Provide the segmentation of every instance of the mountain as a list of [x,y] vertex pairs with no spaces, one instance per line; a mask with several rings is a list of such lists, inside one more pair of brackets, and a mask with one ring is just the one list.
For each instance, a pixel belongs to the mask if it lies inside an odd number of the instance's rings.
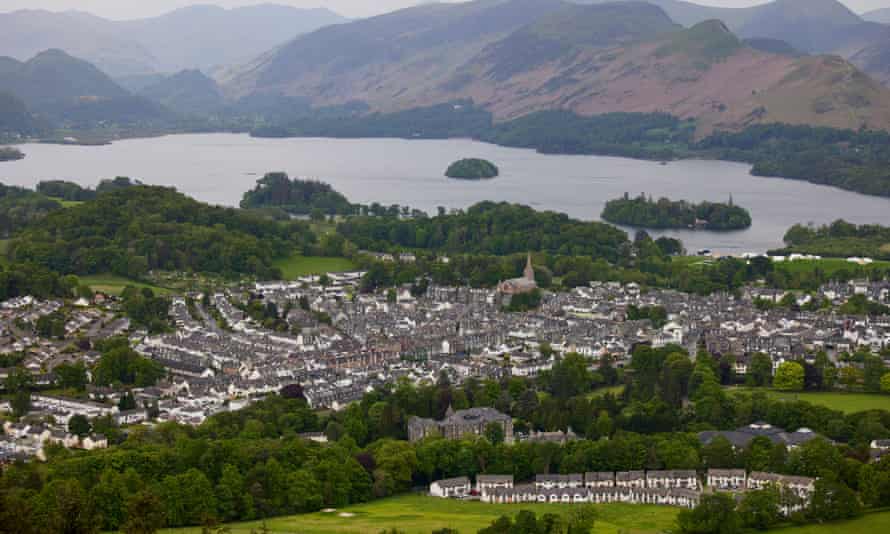
[[138,94],[161,104],[168,108],[183,114],[204,114],[212,112],[220,107],[223,103],[223,97],[221,91],[216,82],[197,70],[185,70],[174,75],[167,77],[137,91]]
[[890,8],[882,8],[884,9],[879,9],[868,12],[862,15],[862,18],[867,21],[885,24],[890,24]]
[[614,112],[668,112],[681,118],[697,118],[700,134],[719,128],[736,129],[753,123],[782,122],[856,128],[863,125],[890,128],[890,91],[838,57],[796,55],[777,42],[758,42],[756,47],[747,45],[718,20],[706,21],[687,29],[679,28],[658,6],[631,2],[579,6],[557,1],[483,0],[469,3],[428,5],[325,29],[298,38],[264,56],[225,81],[223,89],[230,98],[274,96],[306,99],[315,107],[365,103],[371,111],[392,112],[469,100],[493,114],[498,122],[544,110],[563,109],[586,115]]
[[34,114],[54,122],[65,122],[79,125],[103,122],[128,123],[169,118],[169,114],[159,106],[139,97],[133,96],[90,63],[73,57],[60,50],[47,50],[22,63],[10,58],[0,58],[0,90],[18,97]]
[[[851,61],[877,79],[889,84],[883,50],[890,45],[890,9],[877,10],[859,17],[838,0],[777,0],[746,8],[728,8],[705,6],[679,0],[646,0],[652,4],[661,7],[671,18],[687,27],[711,19],[722,20],[734,33],[756,45],[774,46],[762,39],[786,41],[793,49],[806,53],[826,53],[837,54]],[[581,4],[597,4],[614,0],[572,0]]]
[[44,127],[33,116],[28,110],[24,102],[20,99],[10,93],[4,92],[0,92],[0,138],[11,136],[26,136],[35,134],[41,131]]
[[345,22],[344,18],[326,9],[301,9],[285,6],[267,4],[229,9],[211,5],[197,5],[177,10],[159,17],[114,23],[115,30],[121,35],[128,36],[151,52],[158,62],[158,70],[165,72],[175,72],[185,69],[199,69],[206,72],[211,68],[244,62],[301,34],[329,25]]
[[157,66],[157,61],[150,51],[136,41],[120,35],[115,29],[113,22],[82,13],[74,12],[56,13],[38,10],[23,10],[10,13],[0,13],[0,54],[24,61],[48,49],[61,49],[74,56],[87,59],[104,71],[122,75],[153,71]]
[[81,12],[53,12],[38,10],[23,10],[0,14],[0,53],[23,61],[46,49],[61,49],[74,56],[85,59],[115,77],[158,72],[175,72],[189,68],[209,69],[215,66],[243,62],[302,33],[347,20],[326,9],[301,9],[272,5],[259,5],[228,10],[215,6],[192,6],[157,17],[130,21],[112,21]]

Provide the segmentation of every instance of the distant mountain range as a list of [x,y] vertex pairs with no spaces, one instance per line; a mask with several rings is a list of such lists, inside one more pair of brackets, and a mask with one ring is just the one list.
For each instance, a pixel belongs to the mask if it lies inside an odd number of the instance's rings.
[[[852,128],[890,128],[890,91],[839,57],[803,56],[777,38],[786,37],[795,48],[807,51],[836,38],[822,35],[824,27],[839,35],[864,23],[835,0],[779,0],[758,9],[728,11],[737,27],[750,29],[745,43],[724,23],[711,19],[694,23],[700,6],[669,0],[582,5],[555,0],[477,0],[469,3],[424,5],[372,18],[325,28],[300,37],[219,78],[228,99],[260,95],[279,95],[306,98],[315,106],[333,106],[362,101],[376,111],[395,111],[468,99],[492,112],[501,121],[544,109],[566,109],[587,115],[618,111],[665,111],[680,117],[698,119],[701,134],[717,128],[738,128],[752,124],[778,121]],[[678,20],[695,25],[685,30],[676,24]],[[714,8],[703,8],[700,13],[714,13]]]
[[[169,120],[173,118],[170,112],[157,103],[130,93],[90,63],[73,57],[60,50],[48,50],[37,55],[25,62],[6,57],[0,57],[0,93],[14,96],[7,98],[5,107],[16,112],[19,117],[28,116],[35,122],[40,121],[60,126],[87,127],[102,124],[135,124]],[[19,119],[20,127],[12,132],[29,133],[28,123]]]
[[[890,27],[880,22],[890,22],[890,9],[880,10],[867,14],[863,17],[858,16],[838,0],[778,0],[747,8],[726,8],[705,6],[679,0],[645,0],[652,4],[659,6],[675,21],[687,27],[708,20],[716,19],[724,22],[730,30],[743,39],[766,38],[785,41],[799,51],[814,54],[836,54],[854,62],[861,68],[881,81],[890,83],[890,64],[884,60],[890,52]],[[600,4],[615,0],[571,0],[581,4]]]
[[92,63],[113,77],[127,76],[157,72],[173,73],[186,69],[200,69],[207,72],[216,67],[246,62],[254,57],[299,35],[330,24],[345,22],[344,18],[326,9],[303,9],[274,5],[262,5],[231,9],[208,5],[185,8],[154,18],[126,21],[112,21],[81,12],[53,12],[37,10],[25,10],[0,14],[0,54],[24,61],[47,49],[60,49]]

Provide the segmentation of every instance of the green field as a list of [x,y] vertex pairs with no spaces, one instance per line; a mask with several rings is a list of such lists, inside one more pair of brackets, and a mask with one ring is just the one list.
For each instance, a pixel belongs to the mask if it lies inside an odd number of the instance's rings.
[[315,274],[322,274],[330,272],[341,272],[354,270],[356,267],[348,258],[303,256],[298,254],[295,254],[287,258],[275,261],[273,265],[281,270],[285,279],[291,280],[303,276]]
[[79,206],[83,204],[83,201],[72,201],[54,197],[48,197],[58,202],[65,208],[69,208]]
[[770,389],[742,388],[731,388],[731,391],[742,391],[746,392],[763,391],[773,398],[779,399],[805,401],[817,405],[825,406],[849,414],[869,410],[890,410],[890,395],[862,393],[824,392],[806,392],[796,393],[782,392]]
[[139,288],[150,288],[157,294],[162,295],[169,294],[170,290],[152,285],[134,281],[123,277],[107,274],[109,275],[100,275],[78,276],[80,282],[87,285],[94,291],[95,291],[117,296],[121,294],[125,287],[129,285]]
[[[383,530],[394,527],[407,534],[430,534],[434,529],[447,527],[455,529],[462,534],[474,534],[504,514],[514,514],[521,510],[531,510],[538,514],[551,513],[561,514],[571,507],[567,505],[498,505],[475,502],[447,500],[415,495],[410,495],[377,501],[367,504],[354,506],[328,513],[314,513],[267,520],[267,526],[271,532],[278,534],[377,534]],[[617,504],[609,505],[596,505],[597,517],[594,531],[598,534],[653,534],[667,530],[673,526],[678,509],[667,507]],[[260,526],[259,522],[229,525],[232,534],[247,534]],[[167,530],[163,532],[182,534],[199,534],[200,528]]]
[[783,528],[769,531],[779,534],[830,534],[841,533],[872,534],[885,533],[890,532],[890,512],[881,512],[868,514],[855,520],[838,522],[818,525],[809,525],[794,527]]
[[884,269],[890,266],[890,262],[882,261],[877,261],[866,266],[860,266],[840,258],[824,258],[820,260],[805,260],[790,262],[775,263],[776,269],[791,273],[812,272],[818,268],[829,276],[841,270],[854,271],[861,269],[866,272],[878,268]]

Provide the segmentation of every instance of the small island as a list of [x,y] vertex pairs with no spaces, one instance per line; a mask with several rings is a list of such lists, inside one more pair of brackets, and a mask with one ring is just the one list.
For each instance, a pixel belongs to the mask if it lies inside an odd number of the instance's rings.
[[470,180],[478,180],[496,178],[499,174],[499,170],[497,166],[486,160],[469,158],[471,159],[463,159],[452,164],[448,168],[445,174],[448,178]]
[[0,161],[13,161],[23,159],[26,155],[16,148],[10,147],[0,147]]
[[603,220],[616,224],[653,229],[679,229],[683,228],[719,231],[738,230],[749,228],[752,223],[750,213],[745,209],[734,204],[731,196],[727,203],[704,202],[697,204],[684,201],[672,201],[666,198],[661,198],[656,201],[643,195],[633,199],[626,192],[623,198],[608,201],[601,216]]

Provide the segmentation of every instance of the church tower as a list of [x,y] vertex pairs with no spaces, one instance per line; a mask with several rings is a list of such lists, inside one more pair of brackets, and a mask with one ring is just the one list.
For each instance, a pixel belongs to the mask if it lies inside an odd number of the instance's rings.
[[532,261],[532,257],[530,251],[528,254],[527,262],[526,266],[524,270],[524,277],[526,280],[533,281],[535,280],[535,272],[533,268]]

